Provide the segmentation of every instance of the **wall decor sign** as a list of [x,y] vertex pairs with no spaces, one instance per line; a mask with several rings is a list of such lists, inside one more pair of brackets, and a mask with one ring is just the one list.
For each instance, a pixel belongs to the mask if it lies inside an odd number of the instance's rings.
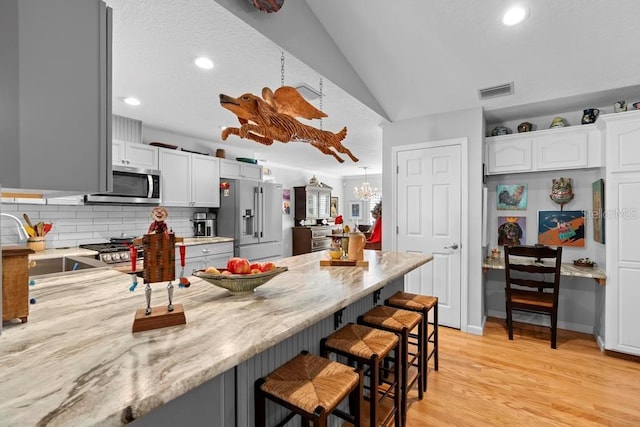
[[289,215],[290,213],[290,189],[283,189],[283,214]]
[[593,202],[593,212],[592,216],[593,220],[593,230],[594,240],[602,244],[605,244],[605,224],[603,215],[604,199],[604,179],[599,179],[592,184]]
[[526,245],[526,217],[504,216],[500,216],[498,219],[498,245],[503,246]]
[[497,210],[525,210],[527,207],[527,200],[528,194],[527,189],[527,185],[518,184],[514,185],[510,185],[498,184],[496,189],[497,199]]
[[339,198],[337,197],[331,197],[330,200],[330,214],[331,218],[334,218],[338,216],[338,212],[339,212],[338,208],[339,204]]
[[585,211],[538,211],[538,243],[550,246],[562,246],[585,247]]
[[361,220],[363,219],[362,212],[362,205],[360,201],[350,201],[349,204],[349,218],[352,220]]

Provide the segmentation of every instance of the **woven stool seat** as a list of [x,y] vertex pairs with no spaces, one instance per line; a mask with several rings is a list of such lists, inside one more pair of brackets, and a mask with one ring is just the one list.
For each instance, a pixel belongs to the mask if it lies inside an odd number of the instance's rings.
[[367,324],[384,327],[384,328],[400,332],[404,329],[412,330],[414,328],[422,321],[422,316],[417,313],[385,306],[376,306],[362,316],[362,320]]
[[359,382],[359,376],[352,368],[337,362],[334,362],[322,357],[309,354],[300,354],[295,357],[268,375],[261,387],[264,392],[268,393],[309,413],[314,413],[319,406],[329,411],[336,407]]
[[[423,387],[426,392],[427,385],[428,362],[432,357],[434,360],[434,370],[438,371],[438,297],[410,293],[399,291],[385,301],[385,305],[406,310],[422,313],[423,330],[424,332],[421,337],[414,333],[409,334],[411,339],[423,341],[424,352],[423,353],[423,362],[424,366],[423,375]],[[433,321],[429,321],[429,312],[432,311],[433,317]],[[429,325],[432,325],[431,332],[429,332]],[[433,345],[429,351],[429,344]]]
[[393,348],[397,346],[399,339],[395,334],[381,330],[356,324],[349,324],[330,335],[326,340],[326,345],[334,349],[366,359],[388,354]]
[[[304,351],[276,369],[263,378],[259,378],[255,383],[255,418],[256,426],[266,426],[265,408],[266,397],[292,411],[279,426],[284,424],[296,414],[300,415],[305,423],[312,422],[314,426],[327,426],[327,416],[332,413],[356,425],[360,424],[360,397],[363,385],[361,371]],[[342,412],[337,406],[349,395],[351,415]]]
[[415,294],[399,291],[390,297],[387,301],[388,304],[397,307],[403,307],[408,310],[420,311],[426,308],[428,310],[434,307],[439,302],[437,297]]

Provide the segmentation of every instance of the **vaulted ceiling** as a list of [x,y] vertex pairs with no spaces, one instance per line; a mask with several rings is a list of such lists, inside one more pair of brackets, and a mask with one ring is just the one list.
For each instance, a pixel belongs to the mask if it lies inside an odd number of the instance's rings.
[[[227,152],[334,175],[362,175],[361,166],[369,166],[369,173],[381,173],[382,123],[481,106],[489,119],[515,119],[524,112],[531,115],[610,105],[617,99],[640,100],[640,57],[635,41],[640,1],[556,0],[394,0],[286,0],[280,12],[268,14],[255,9],[249,0],[106,0],[114,8],[113,55],[113,113],[142,120],[147,125],[225,145]],[[219,92],[234,96],[249,92],[259,95],[264,85],[276,89],[284,76],[285,85],[307,84],[318,90],[322,79],[323,97],[322,110],[329,115],[322,122],[322,129],[337,131],[346,125],[349,131],[344,143],[360,160],[357,164],[347,159],[342,165],[303,142],[277,143],[268,147],[232,136],[222,144],[219,127],[238,124],[234,115],[219,106]],[[529,7],[529,18],[516,27],[505,27],[501,22],[504,11],[515,2]],[[514,81],[514,95],[480,101],[477,89]],[[193,58],[208,55],[216,65],[211,71],[194,68]],[[137,95],[143,103],[135,108],[121,103],[123,97]],[[316,119],[308,123],[320,127]],[[281,54],[285,55],[283,74]]]

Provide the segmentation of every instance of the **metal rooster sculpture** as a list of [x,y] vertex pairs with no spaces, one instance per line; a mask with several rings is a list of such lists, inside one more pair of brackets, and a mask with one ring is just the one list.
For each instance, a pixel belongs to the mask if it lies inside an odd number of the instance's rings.
[[262,91],[262,98],[250,93],[246,93],[237,98],[223,94],[219,94],[221,106],[233,112],[238,118],[241,125],[239,128],[228,127],[223,130],[221,136],[222,140],[226,140],[231,134],[252,140],[265,145],[272,145],[274,140],[285,143],[292,141],[299,141],[308,142],[323,153],[332,156],[341,163],[345,161],[337,153],[347,154],[355,163],[359,160],[341,143],[347,133],[346,126],[338,133],[326,131],[301,123],[294,117],[301,117],[307,119],[317,119],[328,116],[307,102],[294,87],[282,86],[274,92],[269,88],[265,87]]

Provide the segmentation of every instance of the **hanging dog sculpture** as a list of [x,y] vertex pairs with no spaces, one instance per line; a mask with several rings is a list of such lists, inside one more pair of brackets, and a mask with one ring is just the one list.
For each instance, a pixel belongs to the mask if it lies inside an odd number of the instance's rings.
[[359,160],[341,143],[347,133],[346,126],[338,133],[326,131],[301,123],[294,117],[301,117],[307,119],[317,119],[328,116],[305,100],[295,88],[288,86],[282,86],[274,92],[269,88],[265,87],[262,91],[262,98],[250,93],[246,93],[237,98],[223,94],[219,94],[221,106],[233,112],[238,118],[241,125],[239,128],[228,127],[223,130],[221,136],[224,141],[232,134],[258,142],[265,145],[271,145],[275,139],[280,142],[299,141],[308,142],[323,153],[332,156],[341,163],[345,161],[337,153],[347,154],[355,163]]

